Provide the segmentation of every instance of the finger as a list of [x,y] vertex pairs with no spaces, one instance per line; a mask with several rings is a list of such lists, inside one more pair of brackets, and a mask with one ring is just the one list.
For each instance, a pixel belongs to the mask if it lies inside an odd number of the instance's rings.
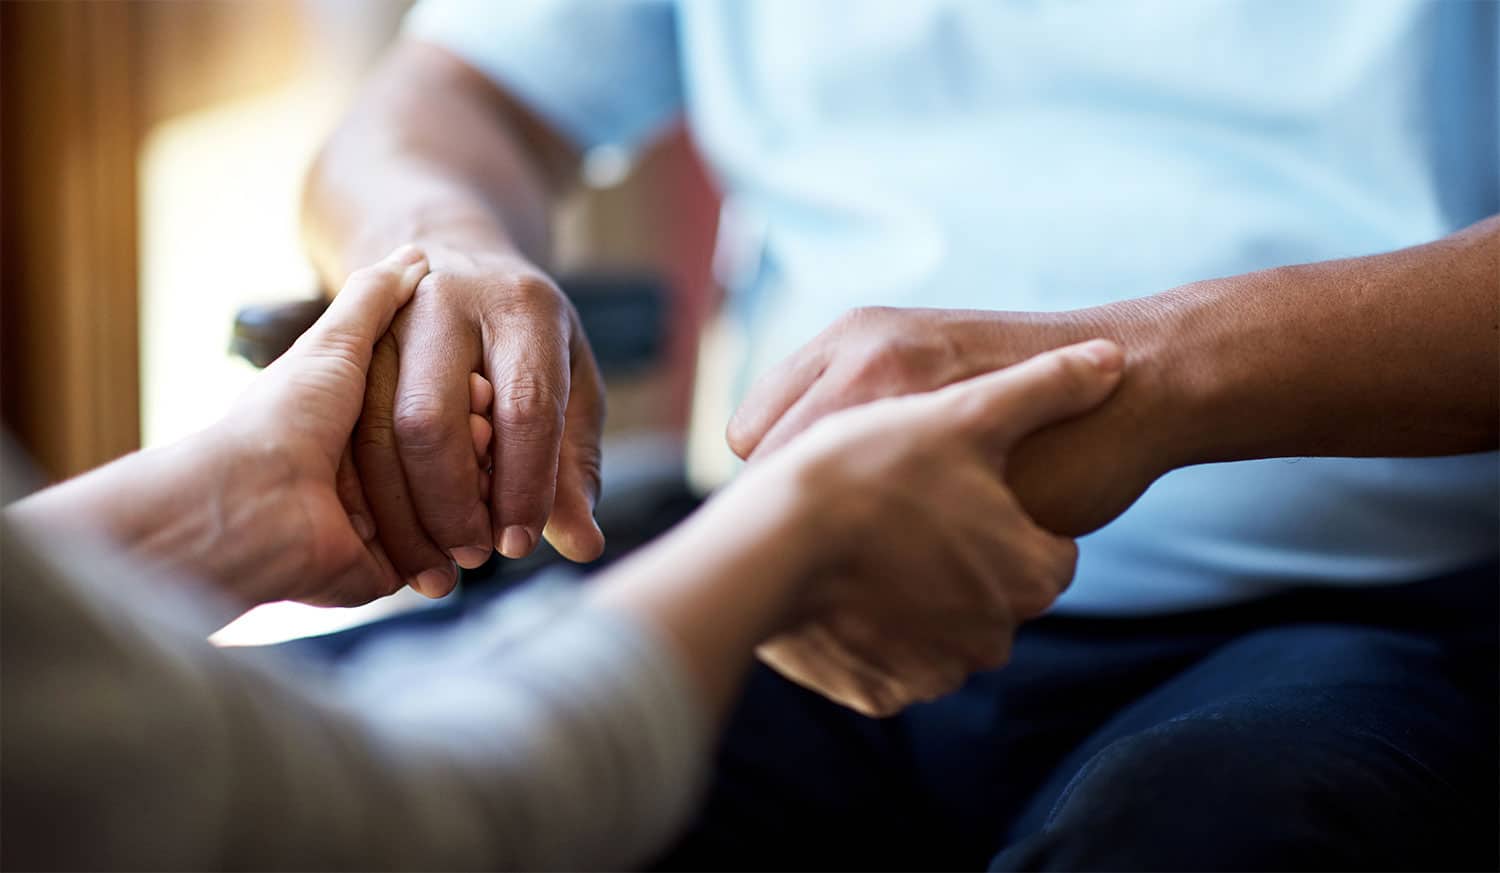
[[921,620],[908,611],[882,620],[857,608],[833,613],[824,620],[828,631],[852,660],[861,666],[867,675],[882,677],[886,684],[886,701],[899,707],[915,702],[932,700],[955,689],[966,675],[953,657],[954,642],[947,638],[947,627],[925,640],[915,640],[889,633],[891,628],[901,628],[904,634],[920,631]]
[[410,300],[416,286],[429,270],[425,254],[415,246],[399,247],[381,261],[355,271],[319,319],[294,344],[288,355],[331,352],[347,354],[362,372],[368,368],[374,344],[387,330],[397,311]]
[[[1027,519],[1027,525],[1030,529],[1028,536],[1034,547],[1029,571],[1017,570],[1009,581],[1015,618],[1021,621],[1033,619],[1047,610],[1071,583],[1076,571],[1078,551],[1075,540],[1049,532]],[[1030,585],[1021,584],[1029,580]]]
[[848,651],[841,640],[822,624],[814,622],[768,641],[757,648],[756,653],[760,660],[789,680],[844,706],[871,717],[881,717],[892,714],[901,708],[901,697],[891,680],[871,668]]
[[[492,445],[493,429],[488,416],[493,397],[493,390],[489,382],[478,373],[470,373],[470,429],[479,468],[477,498],[488,505],[492,484]],[[473,559],[474,553],[465,551],[465,558]],[[485,549],[486,559],[490,549]]]
[[603,553],[605,538],[594,517],[601,486],[601,441],[605,407],[602,381],[586,339],[579,331],[574,337],[575,358],[559,458],[555,501],[544,530],[545,538],[565,557],[578,563],[596,560]]
[[351,441],[343,447],[335,475],[335,495],[361,548],[349,550],[355,557],[328,577],[317,580],[317,589],[310,596],[298,599],[304,602],[322,606],[356,606],[395,592],[403,583],[379,543],[372,512],[359,479]]
[[[1004,525],[993,528],[993,535],[968,561],[968,573],[985,580],[994,597],[990,604],[1000,608],[989,615],[971,608],[967,615],[981,627],[987,624],[1014,625],[1042,614],[1069,585],[1076,571],[1078,548],[1073,538],[1056,534],[1042,527],[1026,513],[1004,484],[993,480],[990,485],[1003,503],[998,514],[1006,519]],[[962,636],[961,622],[955,622],[955,636]]]
[[353,529],[360,541],[368,544],[375,539],[376,532],[374,518],[364,493],[354,461],[352,443],[344,447],[335,476],[335,484],[336,492]]
[[397,376],[397,354],[393,339],[387,336],[376,344],[367,382],[364,406],[355,431],[353,454],[363,491],[374,520],[379,541],[400,576],[419,592],[431,597],[442,596],[456,584],[456,573],[446,555],[429,537],[418,520],[397,449],[394,433],[393,410]]
[[394,404],[394,428],[396,444],[417,517],[431,542],[465,566],[477,566],[489,557],[492,546],[488,506],[473,493],[479,467],[475,452],[475,435],[469,421],[472,396],[470,375],[479,361],[479,344],[475,336],[430,302],[419,299],[397,319],[392,330],[400,360]]
[[476,414],[471,412],[468,417],[471,440],[476,460],[482,472],[488,469],[490,461],[490,445],[493,434],[493,428],[488,418],[481,414]]
[[815,341],[782,361],[757,380],[731,418],[726,430],[726,439],[731,450],[742,459],[748,459],[758,448],[768,433],[821,376],[827,367],[828,359],[822,344]]
[[335,476],[336,492],[356,537],[363,543],[369,559],[350,569],[349,578],[332,581],[331,589],[337,592],[342,603],[325,605],[352,605],[392,594],[404,584],[382,547],[376,533],[374,517],[360,482],[351,443],[345,445]]
[[471,372],[469,376],[470,400],[470,412],[483,416],[487,415],[493,402],[494,396],[493,386],[484,376],[477,372]]
[[[335,540],[326,544],[327,553],[347,556],[316,581],[316,588],[296,599],[302,602],[322,606],[357,606],[394,592],[402,585],[389,562],[379,548],[378,541],[359,542],[355,533],[347,529],[335,534]],[[322,492],[312,497],[314,508],[319,502],[337,500],[347,511],[346,494],[342,492],[335,496]],[[313,512],[336,512],[339,508],[331,506],[324,509],[318,506]]]
[[1124,365],[1123,352],[1117,344],[1101,338],[1045,352],[1013,366],[950,386],[935,393],[946,414],[975,428],[997,449],[1006,449],[1025,436],[1046,425],[1088,411],[1102,402],[1118,385]]
[[488,377],[495,387],[495,399],[491,414],[494,431],[494,468],[491,507],[494,543],[507,558],[522,558],[534,549],[553,507],[565,415],[570,393],[570,354],[567,347],[568,325],[560,312],[558,324],[536,323],[531,330],[486,331],[484,345],[488,362]]
[[752,458],[760,458],[774,452],[825,417],[841,410],[873,401],[885,396],[885,388],[877,384],[865,382],[846,383],[826,371],[785,413],[763,437],[752,454]]

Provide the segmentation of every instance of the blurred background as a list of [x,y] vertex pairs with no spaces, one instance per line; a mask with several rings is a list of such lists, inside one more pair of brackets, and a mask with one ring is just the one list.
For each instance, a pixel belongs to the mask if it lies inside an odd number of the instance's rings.
[[[3,110],[0,345],[4,426],[54,482],[138,448],[170,441],[211,423],[232,403],[256,369],[230,350],[236,315],[243,307],[309,298],[322,293],[299,241],[298,214],[302,178],[320,142],[340,117],[366,71],[395,37],[410,0],[183,0],[179,2],[0,2],[0,106]],[[588,291],[610,335],[593,337],[596,347],[622,337],[613,366],[600,348],[611,402],[605,452],[607,482],[680,471],[702,329],[717,302],[710,267],[718,206],[712,187],[686,136],[680,132],[633,161],[609,151],[586,156],[584,185],[556,216],[554,272]],[[417,602],[410,595],[353,611],[267,606],[220,633],[221,642],[256,642],[331,629]],[[629,295],[630,305],[611,307],[598,301],[615,292]]]

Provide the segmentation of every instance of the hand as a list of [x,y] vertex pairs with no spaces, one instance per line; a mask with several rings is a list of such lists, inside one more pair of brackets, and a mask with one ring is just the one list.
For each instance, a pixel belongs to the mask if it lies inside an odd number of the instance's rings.
[[1159,396],[1155,344],[1130,339],[1148,334],[1138,326],[1151,318],[1149,311],[1118,307],[1081,313],[1018,313],[963,310],[868,308],[853,310],[759,380],[736,412],[726,432],[730,447],[741,457],[755,462],[773,453],[826,414],[873,400],[930,390],[1014,364],[1040,352],[1096,335],[1124,336],[1133,353],[1130,374],[1121,390],[1093,414],[1041,431],[1018,446],[1008,466],[1009,481],[1027,512],[1047,529],[1074,537],[1092,531],[1121,514],[1154,480],[1174,465],[1172,448],[1165,444],[1171,421]]
[[[444,596],[456,582],[455,566],[476,567],[496,548],[511,558],[530,554],[543,534],[568,559],[588,562],[603,552],[603,536],[593,518],[600,473],[599,441],[604,412],[602,382],[574,308],[548,278],[516,255],[462,253],[434,246],[427,251],[433,267],[376,349],[355,442],[354,462],[384,550],[400,577],[428,596]],[[471,374],[483,373],[493,387],[490,411],[494,440],[488,464],[471,450]],[[488,491],[477,494],[473,485],[493,465]]]
[[[395,591],[402,583],[373,532],[370,516],[353,469],[349,442],[359,411],[374,347],[429,269],[422,251],[405,246],[381,261],[354,273],[324,314],[284,355],[263,372],[228,416],[198,439],[221,472],[207,478],[232,513],[223,528],[236,539],[276,543],[275,553],[249,563],[255,571],[238,570],[223,584],[252,603],[291,598],[324,605],[355,605]],[[468,491],[478,492],[474,479]]]
[[1108,341],[1096,341],[1043,354],[1019,365],[932,392],[876,402],[823,418],[760,469],[748,471],[740,488],[767,501],[763,489],[785,490],[788,482],[816,505],[810,513],[826,550],[807,597],[787,630],[759,648],[761,658],[789,678],[869,715],[885,715],[954,690],[969,674],[1005,663],[1015,626],[1047,608],[1071,578],[1076,558],[1075,544],[1033,524],[1003,482],[1007,453],[1032,431],[1098,406],[1118,384],[1124,356]]

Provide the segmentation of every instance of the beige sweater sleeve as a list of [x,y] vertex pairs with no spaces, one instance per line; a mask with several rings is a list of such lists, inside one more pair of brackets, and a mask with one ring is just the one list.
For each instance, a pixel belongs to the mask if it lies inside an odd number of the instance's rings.
[[679,665],[654,631],[564,595],[520,595],[454,629],[413,634],[373,650],[334,672],[265,652],[214,649],[192,622],[180,588],[135,579],[127,561],[71,547],[65,564],[0,524],[0,774],[3,778],[2,860],[4,868],[303,869],[599,868],[638,865],[663,846],[689,813],[704,775],[710,739],[708,723]]

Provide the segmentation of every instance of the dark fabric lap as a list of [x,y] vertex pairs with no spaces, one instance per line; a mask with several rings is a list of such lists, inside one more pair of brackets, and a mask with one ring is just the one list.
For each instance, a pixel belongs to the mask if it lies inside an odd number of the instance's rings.
[[724,740],[714,788],[697,824],[661,865],[665,869],[1007,869],[1495,868],[1500,770],[1497,760],[1497,569],[1488,568],[1397,588],[1293,592],[1241,607],[1147,619],[1043,619],[1021,632],[1008,668],[976,677],[956,694],[883,721],[862,719],[761,670],[754,678]]
[[[758,668],[726,730],[708,800],[686,837],[659,862],[666,869],[1498,869],[1500,807],[1498,623],[1500,570],[1490,566],[1436,580],[1386,588],[1305,590],[1225,609],[1138,619],[1045,618],[1022,629],[1007,668],[975,677],[959,692],[884,721],[861,717]],[[491,585],[419,614],[300,644],[304,651],[335,658],[395,628],[449,622],[486,604],[508,586]]]

